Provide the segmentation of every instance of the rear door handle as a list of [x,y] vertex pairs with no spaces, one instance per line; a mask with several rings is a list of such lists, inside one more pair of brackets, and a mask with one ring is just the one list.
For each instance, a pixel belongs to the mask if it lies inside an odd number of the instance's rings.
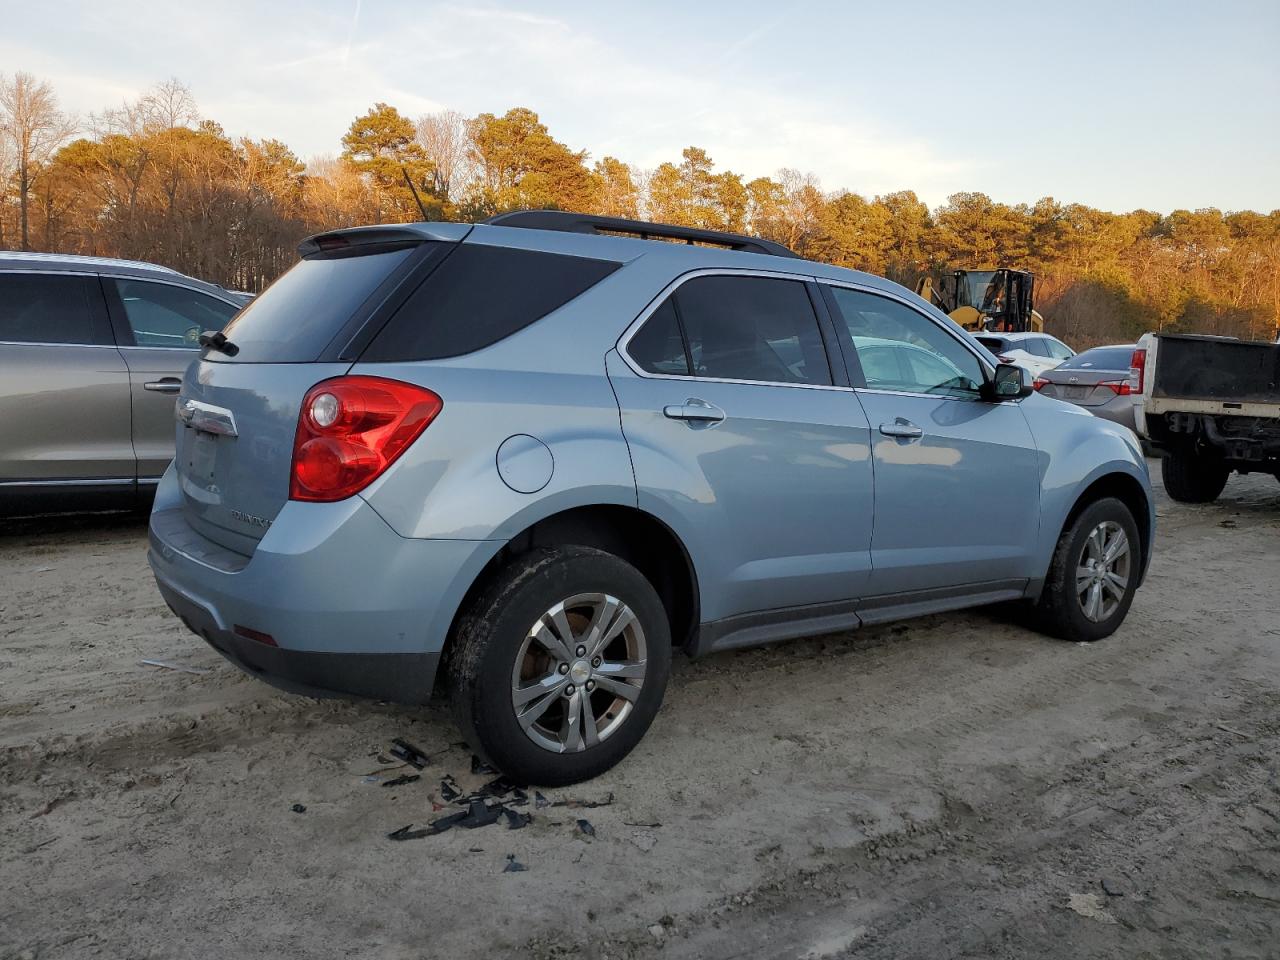
[[166,377],[156,381],[150,381],[143,384],[145,391],[156,392],[168,394],[175,394],[179,392],[181,388],[181,379],[170,377]]
[[899,417],[894,423],[883,423],[879,426],[879,430],[882,435],[899,439],[913,440],[923,438],[923,429],[917,425]]
[[723,421],[727,415],[722,409],[698,398],[689,398],[682,404],[677,404],[668,405],[663,408],[663,413],[667,418],[681,420],[706,423]]

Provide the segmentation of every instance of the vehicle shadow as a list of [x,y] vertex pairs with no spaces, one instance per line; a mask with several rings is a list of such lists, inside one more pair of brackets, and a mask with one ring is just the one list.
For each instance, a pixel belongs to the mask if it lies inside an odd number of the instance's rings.
[[145,534],[149,515],[143,511],[114,511],[95,513],[47,515],[10,518],[0,518],[0,539],[34,539],[44,537],[81,536],[121,531]]

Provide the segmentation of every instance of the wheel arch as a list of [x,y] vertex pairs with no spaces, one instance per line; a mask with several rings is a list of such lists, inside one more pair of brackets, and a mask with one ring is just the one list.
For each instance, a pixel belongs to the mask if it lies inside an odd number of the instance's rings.
[[1139,586],[1144,579],[1149,565],[1154,533],[1152,505],[1147,488],[1135,477],[1127,472],[1117,470],[1101,475],[1088,484],[1076,498],[1059,529],[1057,536],[1061,536],[1087,507],[1098,500],[1111,497],[1119,500],[1127,506],[1138,528],[1143,561],[1140,572]]
[[515,558],[539,547],[570,545],[594,547],[619,557],[638,569],[654,587],[667,612],[673,647],[686,649],[696,635],[700,614],[700,602],[696,570],[688,550],[671,528],[653,515],[635,507],[612,504],[597,504],[566,509],[537,520],[512,537],[484,566],[465,593],[453,617],[445,643],[446,651],[452,643],[459,621],[497,573]]

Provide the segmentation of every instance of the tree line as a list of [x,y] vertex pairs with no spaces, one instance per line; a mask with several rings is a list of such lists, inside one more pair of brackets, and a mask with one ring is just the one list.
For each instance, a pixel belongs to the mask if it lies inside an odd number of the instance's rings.
[[597,160],[555,139],[533,110],[521,107],[470,117],[449,110],[412,119],[384,102],[353,120],[337,154],[303,161],[278,139],[230,138],[216,121],[202,117],[189,90],[175,79],[161,83],[135,101],[78,120],[61,112],[51,85],[22,72],[0,79],[0,247],[147,259],[236,289],[261,290],[295,261],[295,244],[309,233],[355,225],[428,219],[474,221],[515,209],[554,208],[757,234],[809,257],[882,275],[911,287],[921,275],[1004,265],[1037,274],[1037,304],[1052,331],[1076,346],[1131,340],[1148,328],[1271,338],[1280,326],[1280,212],[1197,210],[1111,212],[1047,197],[1032,204],[1007,205],[977,192],[959,192],[932,210],[909,189],[870,198],[847,189],[825,190],[815,177],[792,168],[754,179],[718,167],[704,149],[694,147],[648,171],[609,155]]

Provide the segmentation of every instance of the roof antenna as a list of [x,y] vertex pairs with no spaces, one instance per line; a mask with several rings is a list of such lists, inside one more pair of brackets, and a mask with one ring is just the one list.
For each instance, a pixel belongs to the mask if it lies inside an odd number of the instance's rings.
[[407,172],[405,167],[401,165],[402,174],[407,185],[411,191],[422,215],[422,219],[425,223],[430,219],[423,203],[413,182]]

